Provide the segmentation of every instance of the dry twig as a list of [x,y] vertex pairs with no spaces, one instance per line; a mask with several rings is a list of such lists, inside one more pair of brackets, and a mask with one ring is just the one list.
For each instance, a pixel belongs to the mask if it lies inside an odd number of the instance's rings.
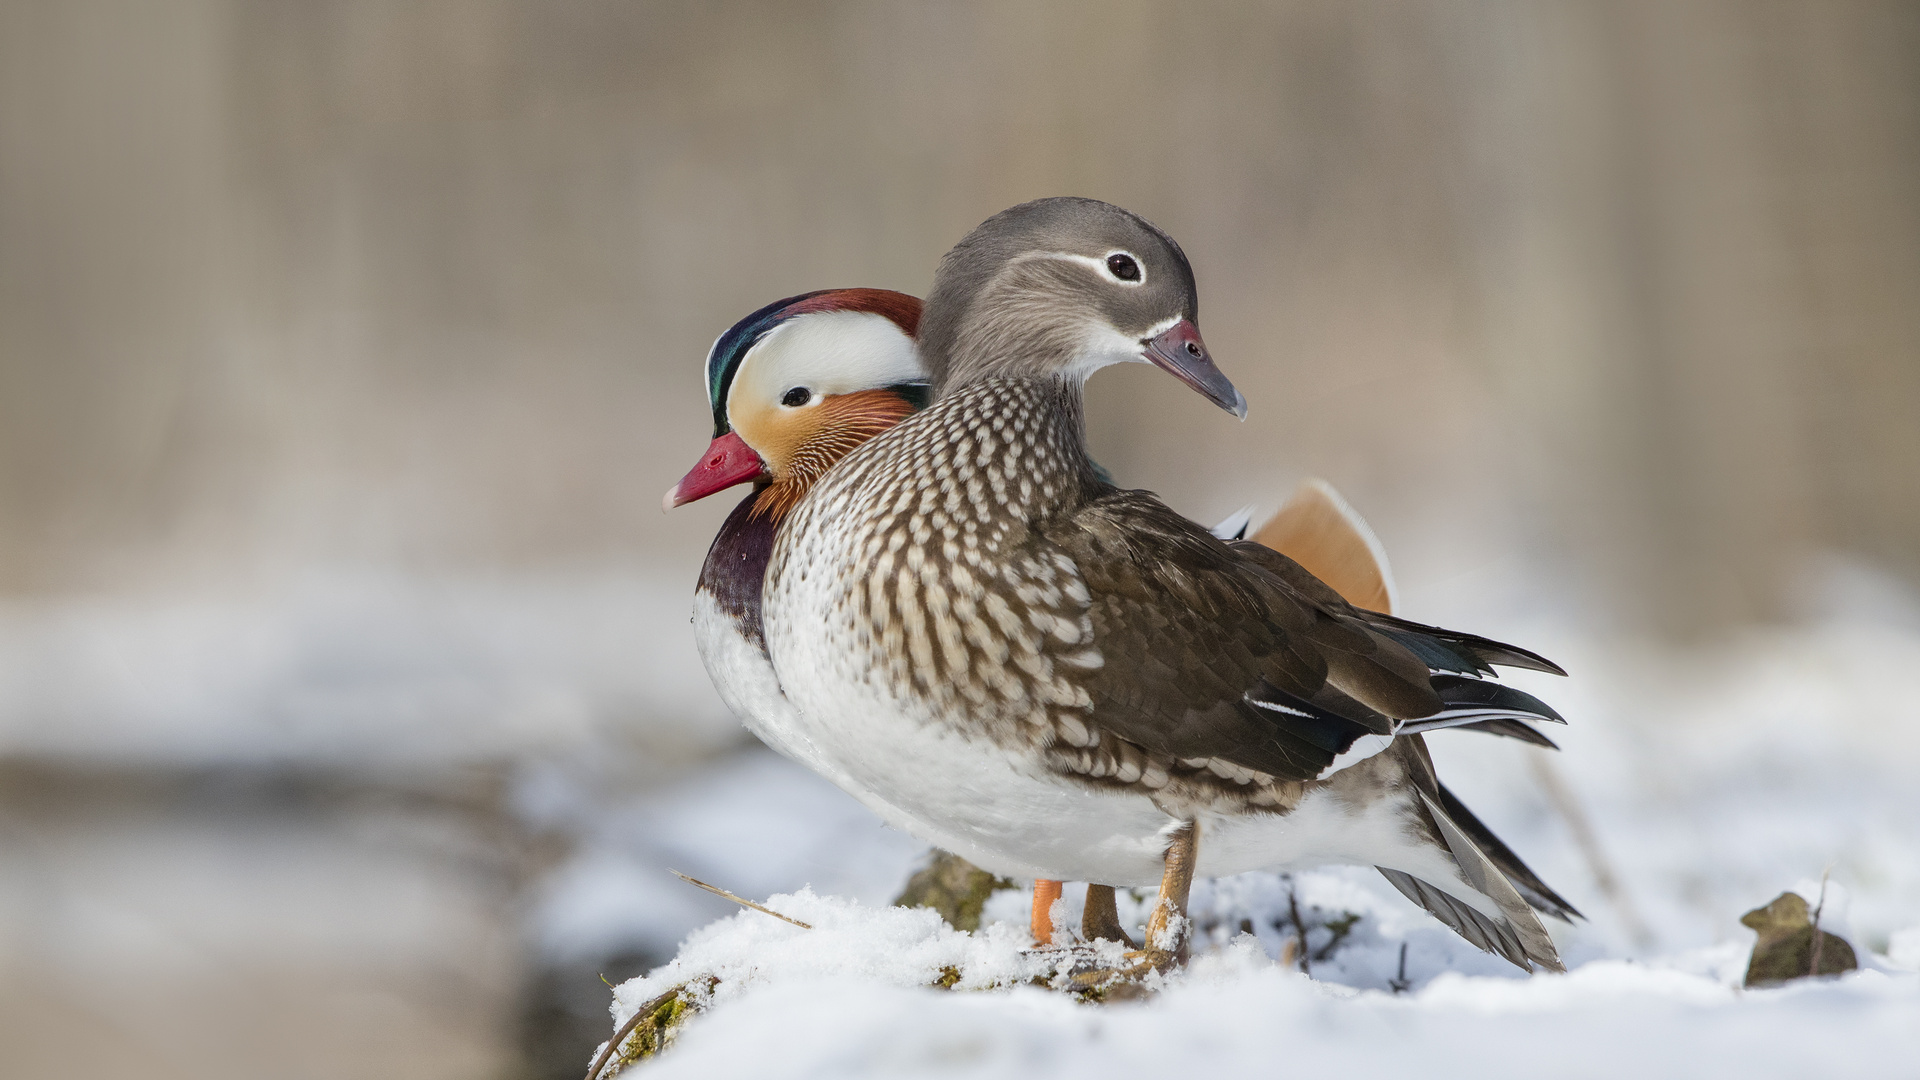
[[1312,958],[1307,939],[1307,928],[1301,915],[1297,900],[1297,894],[1290,881],[1289,898],[1289,908],[1291,921],[1297,935],[1299,966],[1303,974],[1311,975],[1311,964]]
[[1818,900],[1811,920],[1812,936],[1810,962],[1808,972],[1808,976],[1818,976],[1825,935],[1821,934],[1820,925],[1831,867],[1824,869]]
[[669,868],[669,872],[692,885],[720,896],[747,908],[764,913],[799,927],[809,930],[813,928],[811,924],[792,918],[726,890]]
[[1567,825],[1601,892],[1608,900],[1631,937],[1643,947],[1653,943],[1654,937],[1623,886],[1600,842],[1597,834],[1583,808],[1548,756],[1540,753],[1527,753],[1526,757],[1537,782]]

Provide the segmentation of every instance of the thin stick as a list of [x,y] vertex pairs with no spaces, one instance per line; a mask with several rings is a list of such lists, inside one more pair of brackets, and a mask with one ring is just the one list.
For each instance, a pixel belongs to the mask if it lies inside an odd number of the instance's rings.
[[1299,946],[1299,967],[1303,974],[1311,975],[1311,957],[1307,939],[1307,929],[1301,916],[1297,901],[1297,894],[1290,879],[1289,884],[1289,907],[1291,920],[1295,929]]
[[1820,922],[1824,906],[1824,900],[1831,868],[1830,866],[1823,871],[1820,893],[1812,920],[1812,932],[1813,936],[1808,976],[1818,976],[1824,936],[1820,928]]
[[1632,938],[1643,948],[1654,944],[1654,938],[1620,881],[1589,819],[1573,793],[1545,753],[1527,753],[1526,757],[1537,782],[1566,823],[1595,880],[1595,884],[1611,904]]
[[633,1032],[641,1022],[684,988],[677,986],[641,1005],[616,1033],[597,1057],[586,1075],[585,1080],[596,1080],[611,1057]]
[[1406,963],[1408,944],[1403,940],[1400,945],[1399,954],[1398,973],[1396,977],[1389,980],[1389,986],[1396,995],[1407,991],[1411,985],[1406,976]]
[[744,907],[758,911],[805,929],[813,929],[812,925],[785,915],[726,890],[669,868],[669,872],[690,884],[734,902]]

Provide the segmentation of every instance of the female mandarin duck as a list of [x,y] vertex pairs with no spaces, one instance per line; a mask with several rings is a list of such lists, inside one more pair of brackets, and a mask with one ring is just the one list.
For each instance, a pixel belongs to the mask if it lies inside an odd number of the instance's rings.
[[1532,698],[1486,680],[1496,664],[1560,672],[1528,651],[1354,607],[1291,559],[1252,542],[1223,542],[1142,492],[1119,490],[1102,480],[1085,452],[1080,386],[1094,370],[1114,362],[1151,361],[1238,416],[1246,403],[1209,358],[1196,326],[1193,273],[1175,242],[1133,214],[1093,200],[1055,199],[1026,204],[990,218],[943,259],[921,323],[920,356],[937,390],[936,403],[861,445],[816,481],[778,528],[761,595],[764,641],[798,741],[826,773],[901,827],[1001,875],[1162,887],[1149,931],[1150,960],[1171,959],[1190,877],[1342,861],[1379,867],[1395,885],[1475,943],[1523,967],[1561,968],[1556,950],[1527,901],[1558,914],[1568,910],[1441,789],[1417,731],[1516,715],[1555,718]]
[[[694,622],[701,655],[724,698],[764,741],[817,770],[826,764],[796,732],[790,704],[780,692],[760,637],[759,587],[777,523],[812,483],[847,451],[925,403],[925,382],[909,341],[921,310],[918,299],[881,290],[832,290],[783,300],[759,310],[722,335],[708,356],[707,377],[717,433],[707,455],[665,499],[668,509],[749,481],[757,486],[722,526],[700,578]],[[1290,555],[1350,600],[1374,610],[1388,611],[1392,589],[1383,557],[1365,524],[1325,483],[1309,482],[1259,531],[1254,540]],[[1552,913],[1564,916],[1572,911],[1441,787],[1442,802],[1491,852],[1502,870],[1530,893],[1552,897]],[[1518,717],[1558,719],[1537,710],[1471,709],[1459,702],[1449,712],[1449,721],[1553,746]],[[1090,885],[1083,934],[1126,941],[1117,920],[1111,885]],[[1035,881],[1033,932],[1043,944],[1052,939],[1051,901],[1059,896],[1059,881]],[[873,807],[898,821],[898,807]],[[1244,531],[1225,522],[1215,533]]]

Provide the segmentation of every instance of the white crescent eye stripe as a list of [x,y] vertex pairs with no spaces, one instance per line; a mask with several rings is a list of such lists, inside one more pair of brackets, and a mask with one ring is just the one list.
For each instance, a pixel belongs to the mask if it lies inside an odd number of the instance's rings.
[[[1068,252],[1032,252],[1019,256],[1011,261],[1016,262],[1038,259],[1051,259],[1077,263],[1090,267],[1105,281],[1130,288],[1144,285],[1146,281],[1146,267],[1138,257],[1123,249],[1116,249],[1099,258]],[[1105,261],[1115,255],[1126,255],[1134,260],[1140,275],[1137,280],[1124,280],[1115,275]]]
[[[741,362],[729,394],[728,411],[731,417],[736,405],[748,408],[776,405],[791,409],[809,407],[833,395],[925,380],[912,340],[886,317],[863,311],[831,311],[801,315],[774,327],[751,348]],[[794,388],[811,390],[812,399],[804,406],[785,406],[782,397]]]

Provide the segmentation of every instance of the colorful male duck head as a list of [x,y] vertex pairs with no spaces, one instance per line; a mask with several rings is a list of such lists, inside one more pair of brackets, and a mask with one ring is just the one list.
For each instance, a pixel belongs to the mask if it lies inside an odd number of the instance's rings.
[[777,516],[792,506],[818,476],[858,444],[887,429],[926,403],[931,392],[914,344],[921,308],[920,300],[896,291],[863,288],[818,291],[777,301],[747,316],[718,338],[707,356],[706,374],[715,427],[714,439],[699,463],[664,496],[667,510],[745,482],[764,485],[756,510]]

